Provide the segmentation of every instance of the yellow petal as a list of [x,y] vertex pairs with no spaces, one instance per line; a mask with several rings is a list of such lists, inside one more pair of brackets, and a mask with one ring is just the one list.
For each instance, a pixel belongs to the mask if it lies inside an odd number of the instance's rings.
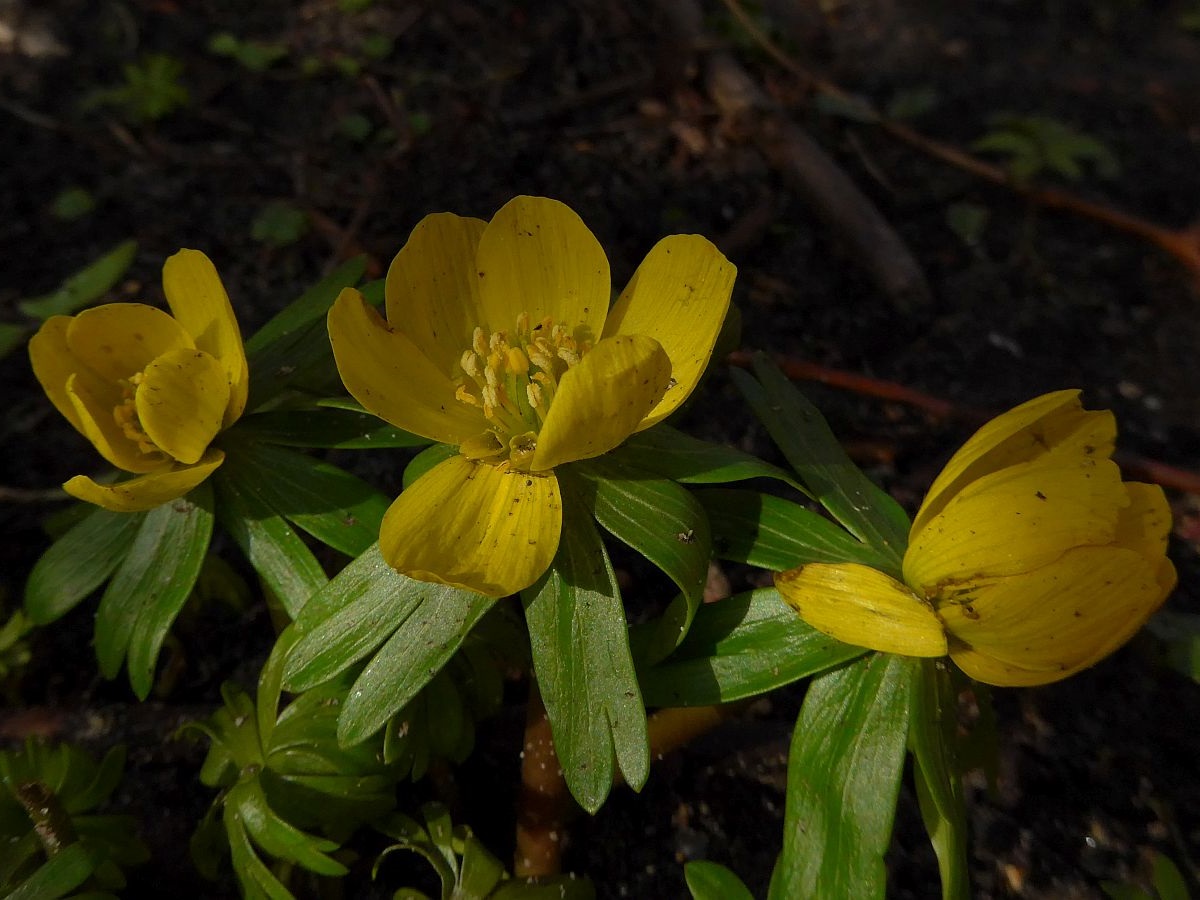
[[605,320],[604,336],[638,334],[652,337],[660,343],[670,359],[672,382],[666,393],[641,424],[638,430],[648,427],[669,415],[690,395],[707,365],[727,312],[736,269],[710,241],[698,235],[674,235],[660,240],[642,262]]
[[1109,411],[1086,411],[1081,408],[1078,390],[1064,390],[1037,397],[993,419],[973,435],[950,459],[931,487],[914,521],[913,532],[921,528],[967,485],[985,475],[1006,467],[1035,460],[1050,452],[1105,458],[1111,457],[1116,433],[1115,419]]
[[406,334],[447,377],[455,377],[462,352],[469,347],[474,327],[483,323],[475,256],[486,222],[449,213],[437,213],[425,217],[417,225],[389,268],[385,284],[387,318],[391,327]]
[[179,467],[144,475],[116,484],[102,485],[85,476],[75,476],[63,486],[67,493],[79,499],[116,512],[134,512],[147,510],[182,496],[204,481],[224,460],[224,452],[213,448],[195,465]]
[[119,391],[115,385],[106,384],[100,377],[76,360],[68,345],[67,334],[72,318],[68,316],[53,316],[45,321],[29,342],[29,354],[34,373],[46,394],[58,411],[79,431],[83,434],[83,425],[67,391],[67,383],[74,375],[78,381],[85,383],[92,394],[113,396],[115,403],[119,397]]
[[1129,503],[1116,466],[1111,461],[1089,457],[1061,458],[1051,455],[1039,460],[1012,466],[972,482],[922,528],[913,530],[903,564],[904,580],[924,595],[933,597],[941,585],[968,579],[1010,575],[1035,569],[1053,561],[1073,546],[1109,544],[1113,539],[1120,509]]
[[226,372],[229,388],[228,404],[223,416],[222,427],[226,427],[239,418],[246,404],[249,386],[247,361],[239,327],[227,294],[214,265],[203,252],[185,249],[168,258],[163,268],[163,285],[167,301],[175,318],[194,340],[196,347],[218,360]]
[[403,492],[391,506],[380,527],[380,551],[391,566],[412,578],[463,587],[495,598],[511,594],[531,585],[547,569],[557,550],[562,522],[561,498],[556,477],[511,471],[505,467],[473,462],[457,455],[437,465]]
[[987,654],[966,647],[951,640],[950,656],[957,666],[972,679],[988,684],[1005,687],[1022,687],[1037,686],[1054,682],[1070,676],[1086,666],[1048,671],[1035,669],[1029,669],[1005,663]]
[[884,573],[860,564],[809,564],[775,575],[775,584],[781,596],[812,627],[844,642],[885,652],[922,657],[937,657],[947,654],[947,642],[943,627],[931,605],[904,585]]
[[73,318],[67,329],[67,342],[74,357],[102,379],[114,384],[139,372],[155,358],[171,350],[193,348],[193,341],[179,323],[164,311],[144,304],[132,303],[113,303],[85,310]]
[[174,350],[159,357],[144,369],[143,379],[136,389],[135,400],[140,423],[153,443],[177,461],[188,465],[196,463],[204,454],[212,440],[220,430],[230,391],[225,368],[218,360],[202,350]]
[[[1159,579],[1158,566],[1131,549],[1089,546],[1072,549],[1055,562],[1026,574],[997,580],[972,590],[965,586],[961,602],[939,604],[939,611],[948,631],[961,646],[951,645],[951,656],[971,677],[997,684],[1049,683],[1092,665],[1125,643],[1163,602],[1167,593]],[[996,681],[1002,675],[994,664],[1013,670],[1011,677],[1021,681]]]
[[114,409],[122,400],[119,390],[114,384],[100,382],[100,393],[94,391],[95,384],[75,373],[67,381],[66,394],[74,409],[74,422],[78,429],[95,447],[101,456],[118,468],[128,472],[141,473],[157,471],[171,465],[170,458],[158,451],[143,452],[135,441],[126,436],[114,417]]
[[1118,520],[1115,541],[1117,545],[1134,550],[1150,560],[1165,556],[1172,525],[1171,511],[1162,488],[1157,485],[1129,482],[1124,485],[1130,504],[1121,510]]
[[439,442],[456,445],[487,430],[482,411],[455,400],[456,384],[426,358],[408,337],[390,327],[373,307],[355,289],[347,288],[342,291],[328,314],[328,330],[335,359],[343,382],[352,396],[368,410],[396,426]]
[[476,257],[480,297],[488,331],[512,331],[520,314],[526,311],[534,324],[547,317],[572,329],[579,325],[587,326],[589,340],[599,340],[611,296],[610,266],[599,243],[576,213],[559,201],[539,197],[519,196],[509,201],[495,215],[481,236]]
[[594,457],[613,449],[630,436],[663,395],[671,376],[670,361],[661,346],[653,339],[639,335],[608,338],[597,344],[579,363],[564,374],[537,439],[537,445],[531,466],[534,471],[544,471],[564,463]]

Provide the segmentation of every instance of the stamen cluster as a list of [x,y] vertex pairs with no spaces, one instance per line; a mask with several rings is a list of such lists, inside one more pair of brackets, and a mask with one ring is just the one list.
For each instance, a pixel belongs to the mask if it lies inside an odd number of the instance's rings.
[[520,313],[514,332],[500,331],[487,335],[481,326],[475,326],[470,349],[464,351],[460,360],[464,380],[455,393],[458,401],[481,409],[490,424],[489,431],[478,440],[462,447],[464,454],[477,459],[501,459],[506,456],[516,468],[525,468],[533,456],[537,434],[548,412],[563,374],[580,360],[593,345],[580,328],[573,331],[547,317],[531,327],[529,313]]
[[152,441],[142,425],[136,407],[136,391],[138,386],[144,379],[144,374],[139,372],[126,379],[121,379],[119,383],[122,389],[122,400],[113,410],[113,419],[121,429],[125,437],[132,441],[143,454],[161,457],[165,462],[165,456],[157,445]]

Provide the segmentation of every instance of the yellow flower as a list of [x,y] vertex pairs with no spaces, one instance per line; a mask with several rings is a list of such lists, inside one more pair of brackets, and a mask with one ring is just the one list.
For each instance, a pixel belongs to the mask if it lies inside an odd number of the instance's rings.
[[183,250],[166,260],[163,272],[164,291],[172,314],[141,303],[114,303],[88,309],[75,316],[51,316],[30,341],[29,350],[34,373],[57,410],[114,466],[138,477],[110,485],[102,485],[85,476],[75,476],[63,488],[75,497],[115,511],[129,512],[149,509],[188,493],[224,461],[223,451],[209,446],[216,434],[239,418],[247,401],[248,370],[240,333],[227,294],[211,261],[200,251]]
[[673,412],[693,390],[708,361],[727,310],[735,269],[709,241],[692,234],[664,238],[652,249],[610,311],[610,267],[601,246],[579,217],[566,206],[548,198],[516,197],[497,212],[491,222],[444,213],[425,216],[393,262],[386,277],[386,321],[351,288],[342,292],[328,315],[329,333],[338,368],[349,392],[368,410],[398,427],[460,449],[459,454],[437,465],[401,494],[382,521],[379,549],[392,567],[416,579],[451,584],[496,597],[527,588],[547,569],[557,549],[562,522],[561,495],[554,467],[603,454]]
[[935,481],[913,523],[903,565],[904,583],[860,564],[806,565],[775,577],[780,593],[811,626],[845,642],[893,653],[928,657],[948,654],[972,679],[997,685],[1036,685],[1054,682],[1097,662],[1131,638],[1175,586],[1176,573],[1165,552],[1172,516],[1159,486],[1123,482],[1111,458],[1117,429],[1111,412],[1083,410],[1074,389],[1040,396],[996,418],[977,432],[951,459]]

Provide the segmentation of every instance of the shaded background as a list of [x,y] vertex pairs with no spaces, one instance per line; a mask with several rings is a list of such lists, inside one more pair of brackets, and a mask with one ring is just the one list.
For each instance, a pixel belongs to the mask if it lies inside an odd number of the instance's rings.
[[[182,246],[205,250],[221,271],[246,335],[345,257],[366,252],[379,276],[421,216],[440,209],[487,218],[514,193],[553,195],[577,210],[607,248],[618,287],[662,234],[695,231],[713,238],[738,266],[744,346],[926,392],[963,408],[1001,410],[1050,389],[1083,387],[1086,405],[1117,411],[1123,450],[1187,470],[1200,466],[1197,274],[1139,238],[1077,215],[1054,212],[913,149],[822,94],[768,55],[718,0],[702,3],[701,35],[680,33],[679,4],[581,0],[557,2],[185,2],[178,0],[0,3],[0,316],[18,322],[17,300],[43,294],[121,240],[136,238],[140,251],[114,298],[161,303],[161,261]],[[1196,218],[1200,202],[1200,18],[1194,3],[1141,0],[902,4],[881,0],[778,1],[751,7],[752,19],[800,66],[883,108],[910,111],[912,128],[963,149],[995,129],[995,115],[1044,116],[1098,141],[1102,165],[1084,160],[1077,175],[1042,173],[1072,192],[1178,230]],[[1145,638],[1067,684],[997,695],[1002,746],[1000,794],[991,798],[972,780],[973,872],[978,897],[1098,897],[1100,881],[1138,879],[1151,849],[1163,850],[1193,874],[1200,841],[1197,685],[1160,664],[1161,646]],[[180,897],[230,896],[230,885],[192,884],[185,839],[212,797],[195,779],[201,749],[166,738],[180,721],[208,713],[225,678],[252,683],[272,637],[264,613],[208,610],[179,630],[182,670],[169,696],[138,706],[123,683],[99,680],[89,646],[92,606],[87,602],[60,623],[38,632],[17,708],[0,711],[0,736],[49,733],[100,748],[125,740],[132,760],[116,804],[139,815],[156,858],[134,876],[129,896],[149,896],[168,879]],[[595,819],[576,823],[566,863],[597,880],[600,896],[684,897],[681,862],[706,857],[731,865],[761,895],[781,839],[786,744],[800,694],[784,692],[655,769],[640,798],[621,789]],[[41,521],[59,506],[40,494],[97,461],[40,393],[21,349],[0,362],[6,410],[0,428],[0,591],[11,608],[46,538]],[[803,384],[860,461],[910,508],[969,427],[968,420],[861,393]],[[799,126],[878,209],[925,279],[891,291],[875,275],[877,242],[837,225],[764,132],[764,121]],[[462,814],[503,858],[511,842],[511,801],[522,710],[517,706],[482,733],[479,754],[457,781]],[[684,428],[775,458],[719,367],[687,413]],[[936,870],[911,796],[903,796],[890,863],[894,897],[937,897]],[[1170,608],[1200,612],[1200,503],[1174,491],[1180,588]],[[714,53],[727,53],[771,107],[743,116],[706,74]],[[387,491],[398,490],[401,466],[395,457],[337,456]],[[94,208],[64,215],[62,192],[83,189]],[[159,74],[142,93],[129,89],[128,64]],[[178,107],[150,119],[164,96]]]

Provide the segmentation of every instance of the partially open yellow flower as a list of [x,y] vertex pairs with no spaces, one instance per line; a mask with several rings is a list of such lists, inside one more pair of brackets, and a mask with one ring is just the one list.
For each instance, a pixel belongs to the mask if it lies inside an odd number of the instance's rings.
[[1163,602],[1176,583],[1175,569],[1165,554],[1172,516],[1159,486],[1123,482],[1111,458],[1117,428],[1111,412],[1083,410],[1075,390],[1046,394],[1003,414],[983,427],[953,456],[934,483],[914,521],[903,563],[904,583],[859,564],[809,564],[775,576],[780,593],[810,625],[840,640],[882,651],[913,656],[949,655],[968,676],[994,685],[1037,685],[1056,681],[1096,663],[1128,640]]
[[329,313],[328,326],[337,365],[348,391],[368,410],[398,427],[458,448],[460,453],[436,466],[400,495],[383,520],[379,544],[384,558],[397,570],[418,579],[465,587],[490,596],[503,596],[529,586],[547,569],[557,549],[563,515],[555,466],[601,455],[674,411],[694,389],[707,363],[727,310],[735,269],[708,240],[692,234],[664,238],[651,250],[611,310],[609,265],[602,248],[578,216],[562,203],[539,197],[516,197],[497,212],[491,222],[444,213],[424,217],[392,263],[386,278],[386,321],[352,289],[344,290]]
[[163,272],[164,289],[171,314],[141,303],[114,303],[88,309],[75,316],[51,316],[29,342],[29,350],[34,373],[57,410],[114,466],[139,477],[105,486],[85,476],[75,476],[63,488],[75,497],[118,512],[147,510],[188,493],[224,461],[224,453],[210,444],[216,434],[239,418],[247,401],[248,369],[239,329],[223,285],[210,259],[198,250],[183,250],[166,260]]

